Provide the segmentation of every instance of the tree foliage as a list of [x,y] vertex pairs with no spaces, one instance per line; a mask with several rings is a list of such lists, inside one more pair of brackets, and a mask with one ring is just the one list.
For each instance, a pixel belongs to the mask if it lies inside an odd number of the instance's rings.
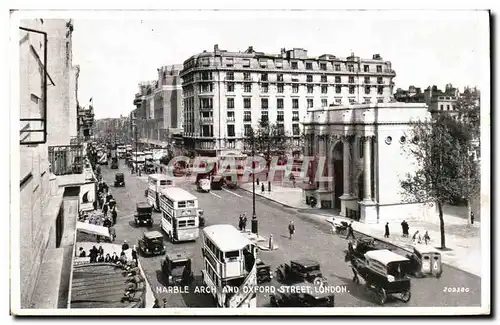
[[271,124],[267,122],[261,121],[257,127],[252,128],[250,134],[247,135],[244,140],[245,147],[247,150],[251,150],[253,145],[256,154],[264,154],[267,160],[274,155],[282,155],[290,148],[290,141],[289,137],[284,130],[280,128],[275,124]]
[[416,168],[414,172],[408,175],[401,183],[408,200],[422,202],[432,202],[436,204],[439,212],[441,236],[441,248],[446,248],[443,214],[443,205],[454,202],[458,197],[468,200],[479,190],[480,172],[478,162],[474,157],[475,145],[474,140],[479,136],[479,108],[474,98],[464,95],[457,103],[458,116],[454,116],[445,112],[434,115],[431,121],[415,123],[412,128],[413,141],[405,148],[416,160]]

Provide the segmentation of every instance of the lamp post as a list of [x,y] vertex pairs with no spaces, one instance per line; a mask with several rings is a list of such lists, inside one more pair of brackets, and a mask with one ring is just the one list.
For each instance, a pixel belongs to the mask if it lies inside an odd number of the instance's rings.
[[255,190],[255,163],[254,159],[255,155],[255,135],[252,129],[252,184],[252,204],[253,210],[251,223],[251,227],[252,233],[258,235],[258,221],[257,219],[255,205],[256,207],[255,198],[256,195]]

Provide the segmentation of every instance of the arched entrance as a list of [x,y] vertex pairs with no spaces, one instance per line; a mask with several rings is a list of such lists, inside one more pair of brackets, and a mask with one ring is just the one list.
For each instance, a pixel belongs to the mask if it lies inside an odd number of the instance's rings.
[[334,146],[332,151],[333,171],[333,178],[334,200],[334,206],[333,208],[337,209],[341,209],[341,203],[340,198],[343,194],[343,186],[344,188],[343,179],[343,151],[344,147],[342,141],[338,141]]

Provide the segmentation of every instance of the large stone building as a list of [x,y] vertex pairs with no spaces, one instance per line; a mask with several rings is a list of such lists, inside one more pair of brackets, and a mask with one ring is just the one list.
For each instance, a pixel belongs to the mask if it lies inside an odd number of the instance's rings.
[[435,215],[435,208],[418,203],[407,202],[399,181],[414,168],[413,158],[404,147],[412,145],[411,126],[409,122],[430,119],[430,114],[426,105],[419,103],[403,103],[393,102],[376,104],[360,104],[309,109],[304,125],[306,137],[304,153],[307,156],[326,157],[326,173],[331,178],[326,181],[312,182],[310,187],[304,190],[304,197],[314,196],[322,208],[332,208],[339,209],[341,215],[368,223],[382,223],[400,219],[413,220]]
[[267,121],[278,126],[292,140],[292,146],[300,146],[301,122],[308,108],[359,103],[385,103],[390,102],[395,74],[390,62],[384,60],[377,54],[370,59],[363,59],[353,54],[345,59],[327,53],[317,57],[309,57],[305,49],[282,50],[278,55],[255,51],[251,46],[244,52],[231,52],[220,50],[216,44],[213,51],[205,51],[191,57],[184,62],[184,69],[181,73],[184,99],[184,139],[187,146],[196,150],[198,154],[215,155],[224,150],[242,150],[244,145],[243,138],[261,121]]
[[157,80],[139,83],[139,93],[137,93],[134,100],[134,104],[137,108],[136,113],[136,120],[138,136],[138,141],[144,144],[161,147],[168,147],[173,136],[182,134],[183,117],[181,80],[179,74],[182,69],[182,65],[172,65],[168,66],[164,66],[158,69],[158,76]]
[[[19,235],[19,256],[12,256],[12,278],[19,279],[19,283],[12,283],[13,288],[20,284],[20,301],[12,300],[13,306],[24,308],[54,308],[64,306],[64,290],[69,283],[69,272],[76,215],[79,202],[78,198],[71,202],[65,200],[75,196],[66,196],[64,186],[75,182],[69,178],[77,174],[82,177],[82,145],[69,145],[77,134],[77,113],[78,105],[76,99],[78,68],[72,66],[72,40],[73,24],[72,20],[55,19],[35,19],[20,21],[19,56],[19,93],[20,107],[15,109],[20,109],[20,171],[19,196],[20,200],[19,227],[13,226],[13,236]],[[16,191],[16,185],[12,185],[12,190]],[[19,268],[19,278],[17,274],[17,264]]]

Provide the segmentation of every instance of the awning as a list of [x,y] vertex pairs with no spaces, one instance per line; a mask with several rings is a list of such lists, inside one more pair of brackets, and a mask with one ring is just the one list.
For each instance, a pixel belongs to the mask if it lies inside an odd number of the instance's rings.
[[106,237],[110,237],[108,228],[106,227],[96,225],[77,221],[76,229],[89,234],[97,235]]

